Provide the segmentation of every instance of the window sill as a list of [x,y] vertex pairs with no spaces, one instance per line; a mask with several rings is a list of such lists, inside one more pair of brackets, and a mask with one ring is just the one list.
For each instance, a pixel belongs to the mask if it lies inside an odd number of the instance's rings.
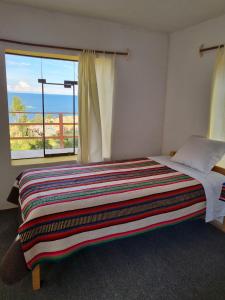
[[77,158],[77,155],[71,155],[67,156],[59,156],[43,158],[33,158],[27,159],[11,160],[11,165],[13,166],[17,166],[34,165],[43,164],[67,162],[70,161],[75,162]]

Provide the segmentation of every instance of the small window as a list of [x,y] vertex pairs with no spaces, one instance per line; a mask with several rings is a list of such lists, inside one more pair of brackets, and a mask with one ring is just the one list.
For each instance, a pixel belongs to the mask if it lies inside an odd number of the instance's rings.
[[8,52],[5,54],[7,81],[8,103],[10,138],[11,159],[15,160],[33,158],[41,158],[50,156],[71,155],[76,155],[78,150],[78,99],[77,95],[78,89],[78,61],[74,60],[23,55]]

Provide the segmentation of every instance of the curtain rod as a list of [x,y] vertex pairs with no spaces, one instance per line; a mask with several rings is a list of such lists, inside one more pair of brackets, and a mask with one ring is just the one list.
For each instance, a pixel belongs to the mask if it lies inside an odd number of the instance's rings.
[[224,44],[217,45],[205,48],[204,49],[204,44],[202,44],[199,49],[199,52],[200,56],[203,56],[204,52],[205,52],[218,49],[219,48],[224,48]]
[[[21,45],[32,46],[36,47],[47,48],[63,50],[69,50],[76,51],[80,52],[84,50],[84,49],[79,48],[67,47],[50,45],[46,44],[42,44],[25,42],[14,40],[4,39],[0,38],[0,42],[16,44]],[[112,51],[96,50],[92,50],[96,53],[109,54],[114,54],[118,55],[127,56],[129,55],[129,50],[126,51],[128,52],[116,51]],[[89,49],[91,50],[93,49]]]

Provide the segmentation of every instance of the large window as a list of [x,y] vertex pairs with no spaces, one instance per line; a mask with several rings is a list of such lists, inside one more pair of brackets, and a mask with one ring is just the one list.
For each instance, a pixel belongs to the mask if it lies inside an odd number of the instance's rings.
[[33,158],[60,155],[76,154],[78,149],[78,109],[77,86],[77,78],[78,62],[76,61],[42,57],[28,56],[8,53],[5,55],[6,65],[8,100],[11,158],[16,159]]

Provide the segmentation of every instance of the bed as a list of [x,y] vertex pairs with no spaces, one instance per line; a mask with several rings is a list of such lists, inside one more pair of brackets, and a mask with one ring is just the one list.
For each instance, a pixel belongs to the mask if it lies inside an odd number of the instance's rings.
[[[3,280],[10,283],[10,271],[6,271],[13,258],[16,262],[12,268],[18,269],[18,263],[22,269],[21,274],[28,270],[32,271],[33,287],[36,290],[40,288],[40,266],[48,261],[56,261],[68,256],[85,247],[120,238],[127,237],[177,223],[202,217],[208,222],[225,217],[225,209],[224,192],[221,187],[225,181],[225,176],[216,172],[211,172],[206,176],[193,169],[177,163],[171,162],[169,156],[160,156],[82,165],[74,164],[43,168],[28,169],[18,176],[16,184],[13,188],[9,198],[10,201],[18,201],[18,205],[21,212],[21,224],[18,230],[18,236],[4,258],[2,263],[1,272]],[[17,274],[16,279],[22,277]]]

